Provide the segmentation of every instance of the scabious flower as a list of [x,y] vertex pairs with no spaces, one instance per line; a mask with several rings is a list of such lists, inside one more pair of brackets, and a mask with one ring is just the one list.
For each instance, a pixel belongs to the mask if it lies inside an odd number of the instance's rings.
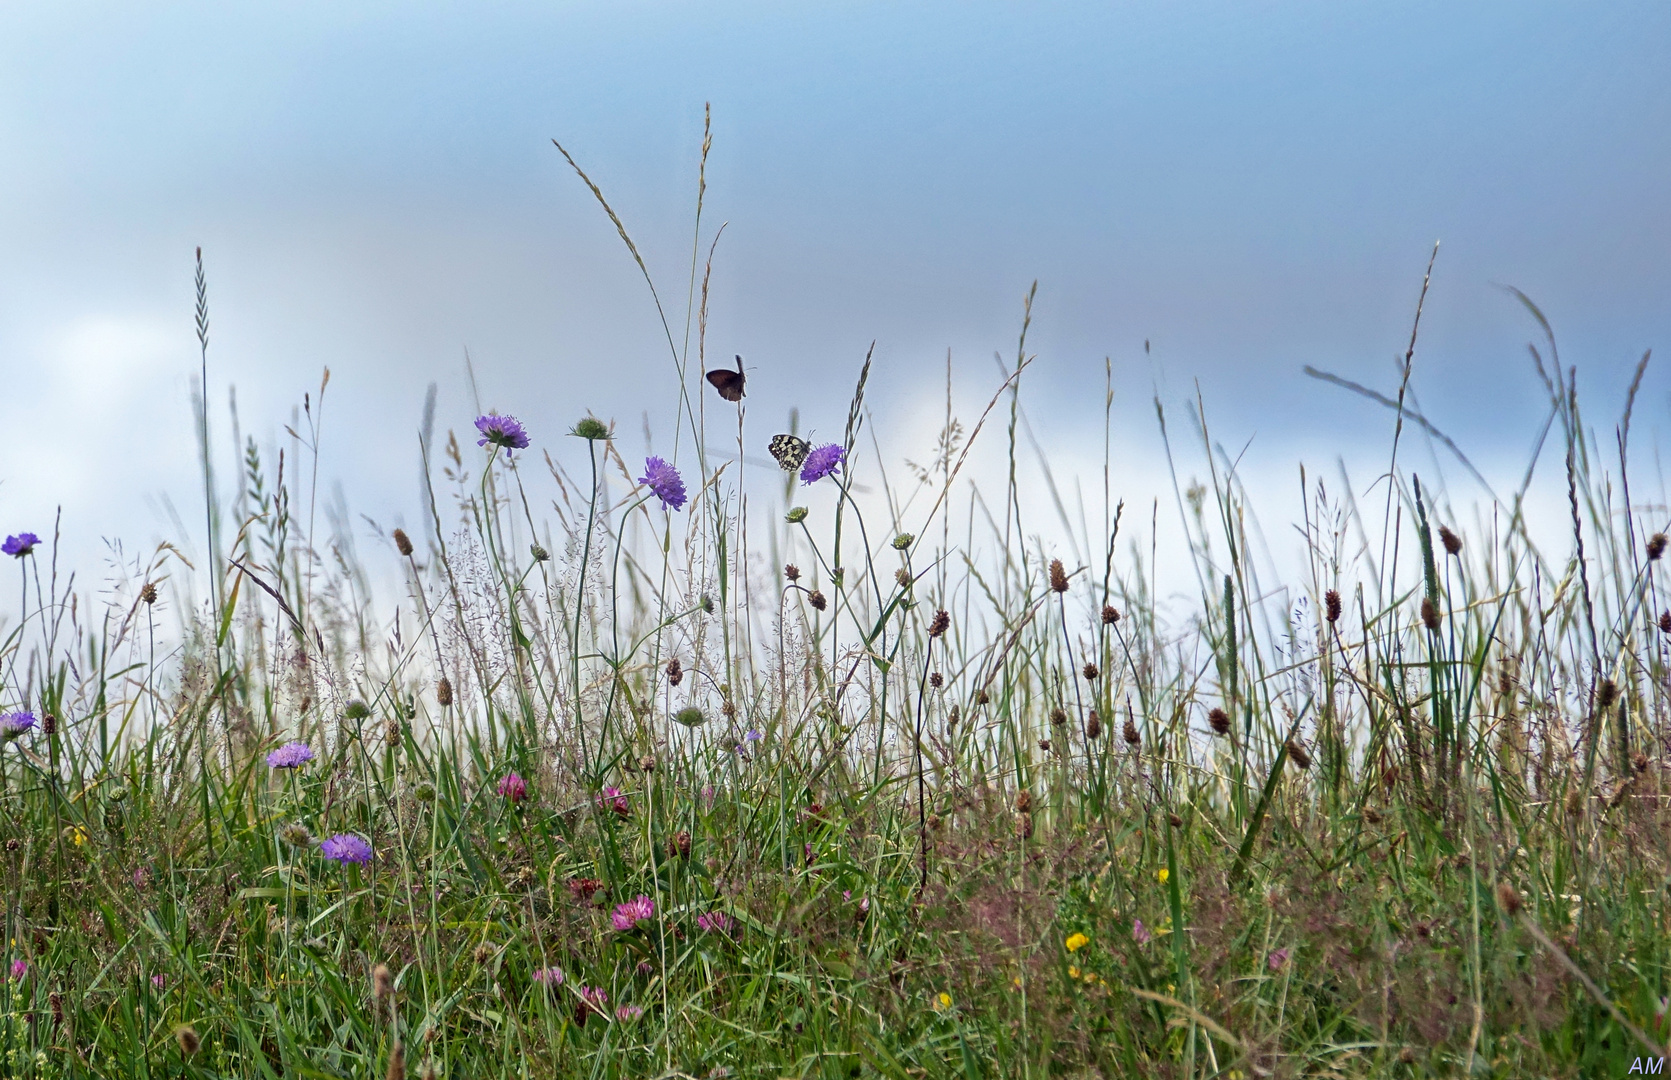
[[533,981],[549,988],[562,985],[565,979],[564,973],[560,968],[554,966],[536,969],[532,974]]
[[762,740],[763,734],[757,729],[750,728],[743,737],[744,743],[754,743]]
[[612,914],[612,924],[617,931],[626,932],[635,929],[640,922],[648,920],[654,916],[655,908],[654,901],[644,895],[639,895],[634,900],[618,905]]
[[505,448],[508,454],[516,450],[525,449],[529,446],[529,439],[525,429],[514,417],[491,413],[477,418],[475,425],[483,437],[477,441],[479,446],[493,445]]
[[282,745],[267,756],[266,761],[271,769],[295,769],[312,760],[315,756],[309,745],[298,740]]
[[735,925],[734,920],[726,913],[717,911],[699,915],[696,920],[697,925],[704,933],[712,933],[729,934]]
[[1271,971],[1279,971],[1287,962],[1290,955],[1290,950],[1286,947],[1272,951],[1268,957],[1268,965]]
[[8,536],[3,545],[0,545],[0,553],[20,558],[31,554],[35,546],[41,543],[40,539],[37,535],[30,532],[25,532]]
[[502,777],[497,783],[497,793],[514,804],[518,803],[527,797],[527,783],[518,773],[512,772]]
[[808,454],[803,464],[800,474],[803,484],[808,485],[836,473],[845,459],[846,451],[842,445],[831,443],[812,449]]
[[628,1022],[635,1021],[642,1017],[644,1011],[641,1007],[634,1005],[622,1005],[617,1008],[616,1013],[617,1020],[623,1022]]
[[20,710],[0,715],[0,739],[11,740],[18,738],[35,727],[38,721],[32,712],[25,710]]
[[682,479],[674,466],[657,456],[647,458],[644,475],[638,479],[638,483],[647,485],[666,507],[675,511],[682,509],[687,500],[686,490]]
[[1132,935],[1135,941],[1139,944],[1147,944],[1152,938],[1152,934],[1144,925],[1140,919],[1135,919],[1133,924]]
[[596,804],[600,810],[612,810],[618,815],[624,817],[630,815],[630,806],[627,796],[621,792],[619,788],[607,785],[596,799]]
[[343,865],[367,863],[373,857],[373,850],[370,844],[360,836],[353,834],[337,834],[323,841],[320,846],[320,852],[324,857],[338,862]]

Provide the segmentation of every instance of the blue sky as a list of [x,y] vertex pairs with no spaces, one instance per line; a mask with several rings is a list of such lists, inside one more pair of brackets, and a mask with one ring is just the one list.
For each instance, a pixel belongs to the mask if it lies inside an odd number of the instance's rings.
[[[1383,448],[1387,418],[1300,374],[1308,363],[1389,389],[1430,244],[1443,240],[1416,370],[1423,407],[1481,461],[1516,468],[1539,420],[1526,346],[1534,327],[1498,285],[1518,285],[1545,307],[1599,419],[1616,413],[1640,353],[1671,344],[1671,10],[1660,4],[609,4],[177,5],[13,4],[0,8],[0,365],[11,390],[0,398],[0,531],[42,521],[61,502],[71,531],[141,543],[168,532],[156,499],[191,500],[191,249],[205,246],[214,321],[210,384],[217,401],[236,383],[243,429],[269,442],[327,363],[333,369],[324,472],[343,481],[353,506],[385,522],[413,514],[412,435],[427,382],[442,386],[441,424],[464,429],[473,413],[462,357],[472,355],[483,400],[552,435],[590,408],[634,432],[672,427],[667,351],[640,281],[608,223],[550,145],[559,137],[604,187],[634,233],[672,308],[682,310],[703,102],[715,109],[707,221],[729,223],[716,259],[709,352],[751,364],[750,427],[763,438],[791,406],[832,435],[863,350],[877,341],[876,424],[900,459],[926,454],[948,348],[965,412],[990,391],[995,349],[1012,355],[1023,293],[1038,279],[1029,406],[1048,450],[1099,462],[1102,358],[1115,362],[1119,442],[1133,462],[1153,463],[1153,393],[1179,408],[1198,380],[1224,438],[1286,478],[1294,460]],[[1660,424],[1671,384],[1651,368],[1638,423]]]

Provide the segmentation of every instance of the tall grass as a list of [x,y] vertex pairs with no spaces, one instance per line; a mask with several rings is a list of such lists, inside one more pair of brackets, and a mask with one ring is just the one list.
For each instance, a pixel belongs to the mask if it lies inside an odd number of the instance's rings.
[[[1055,533],[1058,551],[1022,515],[1026,326],[988,405],[975,416],[954,416],[950,394],[934,457],[902,484],[887,448],[866,440],[868,357],[858,364],[843,441],[847,462],[812,512],[789,508],[803,489],[743,469],[767,433],[736,407],[704,393],[706,298],[714,237],[697,207],[685,314],[679,330],[655,298],[673,365],[675,460],[692,492],[681,513],[649,495],[603,423],[576,416],[576,438],[539,431],[516,456],[452,434],[438,448],[430,396],[419,445],[429,519],[361,560],[343,507],[320,501],[316,484],[328,377],[292,424],[289,453],[266,455],[252,439],[223,518],[201,411],[207,556],[171,547],[80,594],[50,560],[53,541],[14,561],[21,598],[0,655],[6,706],[42,720],[0,754],[8,1000],[0,1013],[0,1071],[21,1076],[1622,1076],[1667,1040],[1664,509],[1631,502],[1630,405],[1610,446],[1584,420],[1551,332],[1532,350],[1547,393],[1572,524],[1569,551],[1537,543],[1525,522],[1534,471],[1464,525],[1443,493],[1408,471],[1400,449],[1412,427],[1443,439],[1405,394],[1419,361],[1414,327],[1391,411],[1387,473],[1371,488],[1306,478],[1305,559],[1295,580],[1268,580],[1254,555],[1262,546],[1236,464],[1217,447],[1203,406],[1192,419],[1208,480],[1174,487],[1187,544],[1170,555],[1194,570],[1194,610],[1168,617],[1153,594],[1155,552],[1125,540],[1117,483],[1107,465],[1099,534]],[[1002,490],[983,489],[965,465],[981,440],[1005,442]],[[370,843],[365,864],[332,862],[321,839],[352,834]],[[265,755],[304,741],[314,759],[294,770],[269,767]],[[708,441],[709,409],[736,410],[737,436]],[[197,276],[204,387],[212,378],[201,262]],[[372,580],[398,574],[398,608],[376,608]],[[651,276],[601,189],[575,167]],[[1156,404],[1170,455],[1177,425]]]

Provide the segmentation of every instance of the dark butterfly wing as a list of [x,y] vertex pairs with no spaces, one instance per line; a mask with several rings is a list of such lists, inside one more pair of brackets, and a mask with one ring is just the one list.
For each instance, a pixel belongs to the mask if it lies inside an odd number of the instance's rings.
[[706,378],[724,400],[737,403],[745,394],[745,376],[742,369],[742,362],[739,354],[736,371],[721,368],[706,372]]
[[790,434],[778,434],[771,439],[768,449],[783,470],[792,472],[801,467],[809,452],[811,446],[808,442]]

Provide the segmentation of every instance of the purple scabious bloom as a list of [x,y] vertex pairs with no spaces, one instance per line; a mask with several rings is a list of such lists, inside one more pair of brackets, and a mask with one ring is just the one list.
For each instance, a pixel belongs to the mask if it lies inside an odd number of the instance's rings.
[[26,532],[8,536],[3,545],[0,545],[0,552],[9,555],[20,558],[31,554],[35,546],[41,543],[40,539],[37,535],[30,532]]
[[654,915],[655,907],[653,900],[646,896],[641,895],[631,901],[618,905],[612,914],[612,924],[617,931],[625,932],[633,930],[639,922],[651,919]]
[[306,742],[294,741],[282,745],[267,756],[266,761],[271,769],[295,769],[313,759],[315,755]]
[[23,710],[0,714],[0,739],[9,740],[15,739],[34,728],[38,720],[32,712]]
[[808,453],[800,473],[801,479],[804,485],[809,485],[837,472],[845,459],[846,451],[842,445],[832,443],[815,448]]
[[354,834],[337,834],[323,841],[320,846],[320,851],[323,856],[344,865],[365,863],[371,860],[373,853],[371,845],[363,838]]
[[648,485],[656,496],[660,498],[664,506],[675,511],[682,509],[688,499],[683,481],[675,467],[658,456],[647,457],[644,476],[638,478],[638,483]]
[[514,417],[491,413],[477,418],[475,425],[483,437],[477,441],[479,446],[493,445],[503,447],[509,452],[528,448],[529,439],[525,429]]
[[527,782],[515,772],[511,772],[500,779],[497,785],[497,794],[515,804],[526,798],[527,794]]

